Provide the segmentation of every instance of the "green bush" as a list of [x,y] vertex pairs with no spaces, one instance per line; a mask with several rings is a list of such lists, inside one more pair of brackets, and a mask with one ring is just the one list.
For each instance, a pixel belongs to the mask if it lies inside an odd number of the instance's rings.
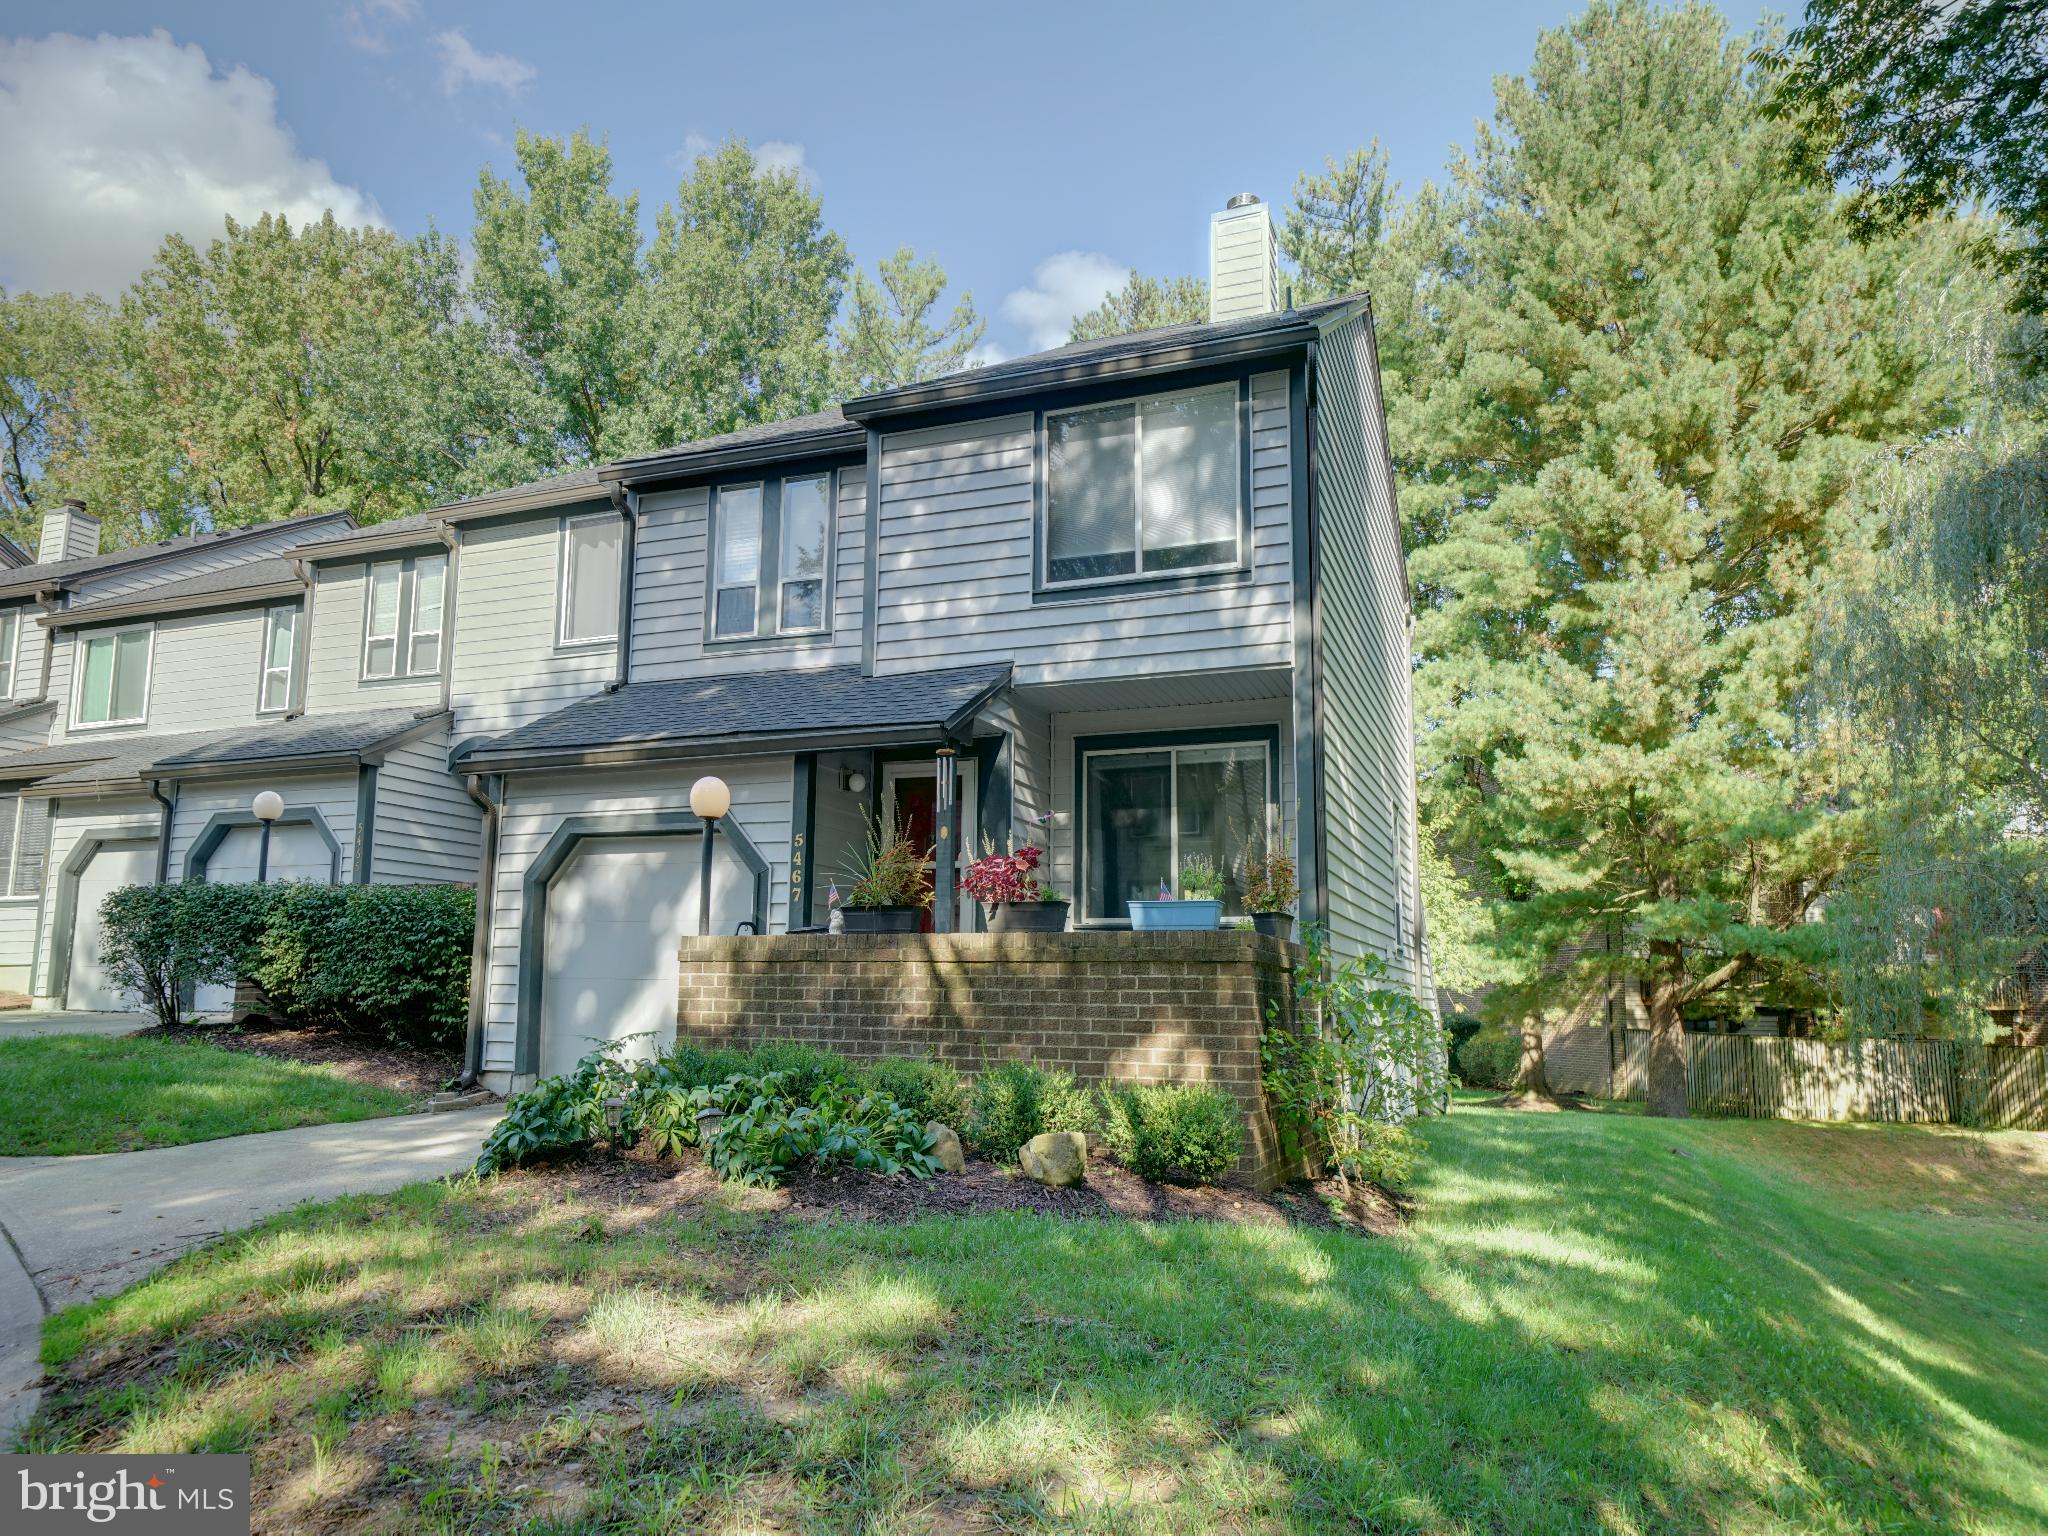
[[285,1019],[380,1035],[397,1046],[449,1047],[461,1044],[466,1027],[470,961],[475,921],[474,889],[463,885],[331,885],[289,884],[271,887],[270,905],[250,971]]
[[1510,1090],[1520,1075],[1523,1045],[1519,1033],[1499,1025],[1486,1025],[1471,1035],[1456,1052],[1457,1071],[1466,1085]]
[[966,1123],[969,1111],[969,1090],[960,1073],[948,1064],[928,1059],[893,1057],[874,1062],[867,1073],[873,1086],[918,1116],[921,1122],[935,1121],[957,1129]]
[[1100,1090],[1102,1134],[1114,1156],[1134,1172],[1147,1180],[1184,1183],[1213,1183],[1235,1165],[1242,1151],[1244,1128],[1241,1110],[1227,1094],[1206,1085],[1155,1085],[1107,1084]]
[[1078,1086],[1071,1074],[1063,1070],[1013,1061],[990,1069],[977,1076],[970,1098],[970,1112],[964,1138],[991,1161],[1015,1162],[1022,1145],[1038,1134],[1053,1131],[1091,1131],[1095,1125],[1093,1098]]
[[124,887],[111,892],[101,904],[102,964],[115,986],[136,993],[162,1026],[175,1026],[181,1019],[190,990],[199,986],[232,984],[262,929],[271,900],[271,889],[252,885],[179,884]]

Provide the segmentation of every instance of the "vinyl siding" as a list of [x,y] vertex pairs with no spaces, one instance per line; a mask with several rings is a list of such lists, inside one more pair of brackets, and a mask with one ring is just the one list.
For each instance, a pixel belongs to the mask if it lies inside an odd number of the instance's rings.
[[444,728],[389,753],[379,770],[371,868],[375,883],[469,883],[477,878],[481,844],[481,811],[447,767],[449,734]]
[[[979,731],[996,730],[1012,739],[1011,762],[1012,823],[1007,835],[1011,846],[1048,845],[1050,827],[1036,824],[1036,819],[1053,808],[1051,776],[1051,717],[1005,696],[994,701],[978,718]],[[979,847],[969,850],[970,858],[980,852]]]
[[[49,994],[57,885],[63,865],[84,838],[94,832],[106,832],[121,840],[154,839],[161,827],[160,808],[144,796],[87,803],[59,801],[52,825],[44,899],[45,918],[37,939],[33,993],[38,1006],[60,1006],[62,1001]],[[69,943],[72,935],[66,932],[62,942]]]
[[158,563],[137,568],[123,568],[79,580],[77,601],[104,601],[120,595],[139,593],[154,587],[286,552],[312,539],[333,536],[345,528],[339,517],[331,520],[294,526],[263,534],[253,534],[223,545],[200,545]]
[[[6,698],[15,702],[37,699],[41,683],[42,659],[49,640],[49,633],[38,621],[43,615],[42,607],[30,602],[11,606],[18,615],[18,639],[12,679]],[[55,728],[49,715],[16,724],[0,744],[0,749],[47,744]]]
[[[315,587],[305,679],[305,709],[311,713],[404,707],[438,706],[441,694],[440,677],[368,681],[361,678],[368,577],[367,562],[315,566]],[[458,630],[457,645],[464,639]]]
[[1020,684],[1291,662],[1291,503],[1287,375],[1277,371],[1255,377],[1252,390],[1252,550],[1250,579],[1243,584],[1034,603],[1033,417],[1029,413],[889,435],[883,439],[878,537],[875,660],[877,672],[1011,659]]
[[50,693],[61,702],[56,733],[58,739],[107,738],[233,728],[258,724],[263,718],[257,711],[265,606],[166,617],[155,621],[146,723],[136,726],[74,728],[71,721],[72,684],[82,637],[95,632],[62,630],[54,636]]
[[352,881],[358,777],[353,770],[291,775],[267,774],[178,786],[172,830],[169,869],[172,881],[184,880],[191,847],[215,813],[247,811],[255,795],[263,789],[275,789],[284,799],[288,808],[316,807],[340,846],[338,884]]
[[[835,883],[843,902],[851,883],[848,873],[857,854],[863,852],[868,828],[862,814],[874,795],[877,772],[869,753],[823,754],[817,756],[812,869],[812,922],[825,923],[829,916],[828,896]],[[845,772],[861,771],[869,781],[868,788],[858,794],[840,787]]]
[[47,709],[24,715],[0,724],[0,752],[28,750],[48,745],[52,737],[58,712],[54,709]]
[[0,899],[0,989],[25,994],[30,991],[30,976],[38,930],[39,902],[36,897]]
[[1321,347],[1318,420],[1321,605],[1320,641],[1325,829],[1330,933],[1341,951],[1378,953],[1394,975],[1427,996],[1430,982],[1417,939],[1422,930],[1416,869],[1416,822],[1407,591],[1394,492],[1387,469],[1384,416],[1370,334],[1362,318],[1331,331]]
[[607,501],[551,510],[542,515],[462,530],[452,696],[456,714],[455,739],[502,732],[538,718],[609,684],[617,673],[616,641],[558,647],[562,519],[611,510]]
[[702,486],[643,497],[637,538],[632,675],[635,681],[669,680],[715,672],[854,665],[860,663],[865,575],[866,475],[862,465],[840,469],[832,562],[832,634],[804,640],[705,646],[709,491]]
[[772,932],[786,927],[792,804],[792,758],[760,757],[681,765],[518,777],[511,781],[502,815],[491,919],[484,1070],[500,1074],[512,1071],[516,1039],[520,936],[525,872],[568,815],[628,815],[641,812],[687,810],[690,785],[706,773],[723,777],[733,790],[733,817],[769,865],[769,924]]

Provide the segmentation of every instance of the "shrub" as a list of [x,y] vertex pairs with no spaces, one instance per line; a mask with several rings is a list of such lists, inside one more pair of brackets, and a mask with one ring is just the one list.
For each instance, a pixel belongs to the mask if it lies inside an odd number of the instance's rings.
[[867,1072],[873,1086],[919,1117],[921,1123],[935,1121],[957,1129],[966,1123],[969,1111],[969,1090],[960,1073],[948,1064],[928,1059],[893,1057],[876,1061]]
[[125,887],[111,892],[101,904],[102,962],[112,983],[137,994],[162,1026],[179,1024],[187,995],[195,986],[232,984],[261,930],[272,899],[272,888],[240,884],[179,884]]
[[809,1103],[820,1089],[829,1085],[858,1094],[867,1087],[867,1076],[863,1069],[845,1058],[809,1045],[795,1042],[769,1042],[746,1053],[743,1072],[753,1075],[780,1074],[785,1080],[785,1096],[799,1103]]
[[1189,1183],[1212,1183],[1235,1165],[1242,1150],[1244,1124],[1238,1105],[1227,1094],[1207,1085],[1155,1085],[1105,1084],[1100,1093],[1102,1133],[1113,1154],[1136,1174],[1148,1180]]
[[512,1167],[582,1149],[606,1133],[605,1101],[626,1093],[632,1080],[617,1055],[623,1046],[614,1044],[583,1057],[571,1074],[541,1079],[528,1089],[509,1098],[504,1116],[486,1137],[475,1170],[481,1174],[493,1174]]
[[1021,1146],[1034,1136],[1048,1131],[1093,1130],[1095,1117],[1092,1099],[1065,1070],[1012,1062],[988,1069],[974,1081],[965,1138],[992,1161],[1016,1162]]
[[1512,1088],[1520,1075],[1523,1045],[1518,1032],[1499,1025],[1486,1025],[1474,1033],[1457,1049],[1456,1064],[1460,1077],[1469,1085],[1507,1090]]
[[381,1035],[395,1046],[452,1046],[461,1044],[466,1024],[471,949],[475,922],[475,891],[464,885],[327,885],[292,884],[272,887],[268,914],[250,972],[286,1019]]

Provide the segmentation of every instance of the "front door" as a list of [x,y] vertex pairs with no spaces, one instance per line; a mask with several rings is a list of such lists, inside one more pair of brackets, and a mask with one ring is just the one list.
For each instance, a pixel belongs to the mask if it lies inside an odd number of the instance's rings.
[[[886,764],[883,773],[883,814],[900,835],[920,848],[934,849],[936,844],[937,775],[934,762],[903,762]],[[971,841],[962,834],[976,827],[972,764],[956,770],[956,795],[952,832],[956,872],[976,854]],[[972,930],[973,903],[963,895],[957,895],[953,928],[957,932]],[[935,860],[926,861],[924,890],[934,890]],[[921,918],[920,927],[929,933],[935,926],[931,907],[927,907]]]

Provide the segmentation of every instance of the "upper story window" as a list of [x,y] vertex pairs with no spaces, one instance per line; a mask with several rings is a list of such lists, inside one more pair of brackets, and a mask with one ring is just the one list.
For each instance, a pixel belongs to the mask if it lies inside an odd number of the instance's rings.
[[23,612],[19,607],[0,611],[0,700],[12,698]]
[[1041,580],[1045,586],[1075,585],[1236,568],[1242,564],[1243,477],[1238,385],[1227,384],[1046,414],[1046,505]]
[[713,641],[813,635],[827,631],[834,475],[827,472],[717,488],[713,496],[708,633]]
[[129,628],[83,633],[78,638],[78,681],[73,700],[73,724],[77,726],[103,726],[140,724],[146,721],[154,627],[146,624]]
[[565,519],[562,536],[561,602],[559,620],[560,642],[565,645],[617,640],[619,630],[621,563],[624,526],[616,513],[602,513]]
[[269,608],[265,616],[262,662],[259,689],[259,713],[283,712],[290,704],[294,655],[299,623],[299,607],[288,605]]
[[445,610],[447,555],[435,554],[378,563],[370,566],[362,670],[365,680],[437,675],[441,667]]

